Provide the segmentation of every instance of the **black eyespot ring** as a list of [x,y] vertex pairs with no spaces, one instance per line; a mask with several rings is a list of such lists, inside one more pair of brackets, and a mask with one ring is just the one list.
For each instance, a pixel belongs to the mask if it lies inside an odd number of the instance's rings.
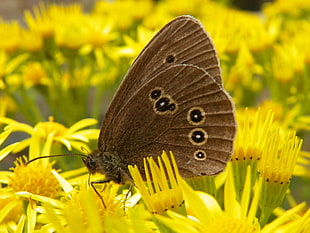
[[169,111],[170,105],[170,99],[166,97],[161,97],[163,98],[158,99],[155,104],[155,107],[157,111],[162,112]]
[[194,157],[196,160],[203,161],[207,159],[207,155],[205,151],[201,150],[198,150],[194,152]]
[[149,95],[149,97],[148,95],[150,101],[154,103],[154,101],[158,100],[158,99],[164,95],[164,91],[162,87],[155,87],[154,89],[150,90]]
[[177,104],[170,95],[167,95],[162,87],[156,87],[150,91],[148,96],[153,106],[153,111],[157,114],[161,115],[174,114],[176,111],[177,113],[178,106]]
[[195,125],[200,125],[204,123],[205,121],[205,112],[203,108],[199,107],[192,107],[188,112],[187,119],[190,124]]
[[159,98],[161,96],[162,92],[160,89],[155,89],[151,91],[150,96],[151,99],[155,100]]
[[169,105],[169,110],[172,111],[176,109],[176,105],[173,103]]
[[205,140],[205,136],[204,132],[200,131],[201,130],[197,130],[192,132],[192,136],[191,137],[194,142],[199,143],[203,142]]
[[188,136],[190,141],[193,145],[203,145],[207,142],[208,136],[207,132],[204,129],[200,128],[196,128],[192,130],[191,130]]
[[175,60],[175,56],[174,55],[170,55],[168,56],[167,56],[165,60],[167,64],[168,63],[173,63]]
[[191,120],[196,123],[201,121],[203,118],[201,111],[197,109],[193,110],[190,112],[190,114]]
[[173,114],[177,111],[177,103],[168,95],[161,95],[161,97],[154,102],[153,105],[153,109],[155,113],[160,115]]

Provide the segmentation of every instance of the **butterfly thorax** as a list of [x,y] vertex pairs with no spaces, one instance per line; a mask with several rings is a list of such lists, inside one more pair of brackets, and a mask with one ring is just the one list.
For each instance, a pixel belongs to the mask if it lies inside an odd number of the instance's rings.
[[108,152],[103,152],[99,150],[95,150],[86,158],[83,161],[88,169],[90,174],[100,173],[105,175],[107,181],[113,181],[117,183],[124,183],[127,178],[129,173],[128,170],[126,163],[124,163],[118,159],[119,157],[112,153]]

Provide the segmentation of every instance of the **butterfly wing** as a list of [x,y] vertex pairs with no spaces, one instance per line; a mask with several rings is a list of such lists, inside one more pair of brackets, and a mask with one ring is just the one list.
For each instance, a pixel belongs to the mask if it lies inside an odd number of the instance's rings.
[[105,150],[121,157],[128,164],[136,164],[141,168],[143,164],[143,156],[159,156],[163,150],[171,150],[174,154],[181,173],[185,177],[201,175],[214,175],[223,170],[232,152],[236,126],[233,104],[229,96],[205,70],[194,65],[178,64],[170,67],[152,76],[132,95],[128,97],[126,103],[121,106],[109,132],[105,133]]
[[218,60],[215,49],[210,37],[204,29],[200,22],[190,16],[180,16],[173,20],[162,28],[154,37],[143,50],[137,58],[129,70],[117,92],[107,112],[101,130],[99,143],[97,148],[104,149],[104,139],[108,137],[113,137],[109,133],[114,126],[114,121],[118,121],[116,115],[120,114],[120,109],[125,105],[129,98],[156,74],[176,64],[192,64],[203,69],[208,72],[211,77],[216,81],[219,86],[222,86],[221,74]]

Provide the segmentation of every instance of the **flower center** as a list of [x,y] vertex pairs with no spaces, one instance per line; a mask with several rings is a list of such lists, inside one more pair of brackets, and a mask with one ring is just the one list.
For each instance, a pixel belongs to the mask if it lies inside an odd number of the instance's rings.
[[9,186],[16,192],[22,191],[26,191],[35,194],[53,198],[58,196],[60,192],[60,186],[57,180],[52,173],[52,163],[48,163],[46,166],[40,163],[34,162],[26,166],[23,164],[26,159],[18,158],[15,162],[15,168],[10,168],[13,170],[13,174],[10,178]]

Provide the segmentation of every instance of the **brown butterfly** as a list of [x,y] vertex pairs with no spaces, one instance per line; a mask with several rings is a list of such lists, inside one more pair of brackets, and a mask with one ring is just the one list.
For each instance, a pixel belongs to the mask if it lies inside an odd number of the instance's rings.
[[236,122],[234,114],[234,105],[230,97],[223,87],[219,62],[215,49],[210,37],[199,21],[190,16],[180,16],[171,21],[160,30],[143,50],[132,65],[119,88],[108,110],[102,125],[98,142],[98,149],[83,159],[91,174],[98,172],[105,174],[107,180],[121,183],[130,177],[127,165],[136,165],[143,170],[143,158],[147,156],[157,157],[165,150],[173,152],[181,174],[184,177],[208,175],[215,175],[223,170],[233,151],[233,143],[236,131]]

